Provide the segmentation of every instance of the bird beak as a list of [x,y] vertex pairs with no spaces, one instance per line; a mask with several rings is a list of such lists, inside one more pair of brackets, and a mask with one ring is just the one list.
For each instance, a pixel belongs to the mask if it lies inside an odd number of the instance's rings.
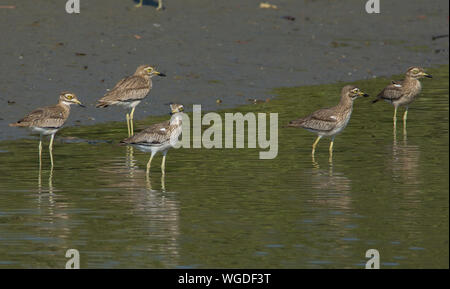
[[74,103],[79,105],[80,106],[85,108],[86,106],[82,104],[79,100],[73,100]]
[[360,90],[359,95],[364,97],[368,97],[369,95],[361,91]]
[[165,77],[167,76],[163,73],[156,71],[154,71],[154,74],[159,76],[161,77]]
[[432,78],[432,75],[425,73],[423,75],[428,78]]

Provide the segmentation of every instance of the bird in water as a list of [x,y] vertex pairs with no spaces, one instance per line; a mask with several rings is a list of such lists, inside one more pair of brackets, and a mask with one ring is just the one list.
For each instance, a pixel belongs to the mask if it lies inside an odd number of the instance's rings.
[[350,119],[352,113],[354,100],[362,96],[367,97],[368,95],[355,86],[351,85],[347,85],[342,88],[341,97],[339,104],[333,107],[320,109],[305,117],[291,121],[288,125],[290,127],[301,127],[318,135],[312,147],[312,157],[314,157],[316,147],[321,138],[325,136],[331,137],[331,140],[329,148],[330,160],[332,159],[333,147],[335,136],[341,132],[347,125]]
[[182,132],[182,113],[184,109],[183,105],[179,104],[170,104],[170,108],[172,116],[170,120],[160,123],[154,124],[133,136],[132,136],[121,141],[122,144],[132,145],[144,152],[151,152],[150,158],[147,164],[147,168],[146,172],[148,177],[153,157],[156,153],[161,152],[163,156],[161,167],[162,174],[165,174],[165,161],[166,155],[169,149],[175,146]]
[[50,135],[49,154],[50,152],[51,165],[53,168],[53,157],[52,153],[54,137],[56,133],[64,124],[68,118],[70,113],[70,105],[75,104],[84,107],[73,92],[62,92],[59,97],[59,102],[55,105],[36,109],[15,123],[8,124],[9,126],[16,127],[26,127],[31,129],[35,133],[39,133],[40,137],[39,146],[39,162],[40,168],[42,163],[42,135]]
[[134,134],[134,126],[133,121],[135,108],[149,93],[152,87],[152,82],[151,78],[154,76],[158,76],[165,77],[166,75],[157,71],[155,68],[149,65],[141,65],[136,70],[134,74],[119,81],[114,88],[105,94],[102,98],[98,100],[96,107],[107,107],[111,105],[119,105],[124,107],[130,109],[130,112],[126,114],[128,133],[129,138]]
[[394,81],[383,89],[377,96],[377,98],[372,102],[375,103],[380,100],[384,100],[390,103],[394,106],[394,117],[393,115],[394,130],[396,127],[397,115],[397,111],[399,106],[405,106],[406,108],[403,116],[403,120],[404,130],[406,130],[406,125],[408,110],[409,105],[413,102],[420,93],[422,88],[421,84],[420,79],[425,77],[432,78],[432,76],[424,71],[424,69],[420,67],[410,67],[406,72],[404,80],[398,81]]

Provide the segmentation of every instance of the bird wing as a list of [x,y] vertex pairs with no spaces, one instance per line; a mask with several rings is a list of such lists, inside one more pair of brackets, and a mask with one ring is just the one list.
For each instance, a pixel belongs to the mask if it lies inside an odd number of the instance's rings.
[[105,94],[99,101],[99,103],[104,102],[123,101],[127,101],[142,100],[147,95],[150,90],[150,86],[148,81],[144,78],[140,76],[133,75],[125,78],[121,80],[115,85],[113,89]]
[[336,114],[334,110],[330,108],[324,108],[314,112],[309,116],[292,121],[289,124],[289,126],[301,127],[307,129],[328,131],[334,129],[336,125],[337,119]]
[[379,93],[377,97],[383,99],[391,101],[401,98],[403,94],[402,93],[403,81],[392,81],[392,83],[387,86]]
[[312,113],[309,117],[309,119],[305,122],[304,127],[306,128],[322,130],[328,131],[334,129],[336,125],[337,121],[337,118],[335,110],[329,108],[325,108],[316,111]]
[[39,108],[33,111],[17,122],[17,124],[21,124],[22,126],[39,127],[45,127],[58,128],[62,126],[65,122],[67,118],[66,112],[61,109],[57,106]]
[[150,126],[135,135],[123,140],[122,143],[132,144],[147,145],[149,146],[154,145],[160,145],[170,141],[170,132],[169,134],[170,121],[165,121],[167,122],[158,123]]

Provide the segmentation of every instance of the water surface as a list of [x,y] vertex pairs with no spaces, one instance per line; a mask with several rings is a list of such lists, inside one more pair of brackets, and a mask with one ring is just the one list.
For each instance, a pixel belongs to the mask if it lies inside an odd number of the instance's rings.
[[[55,168],[51,170],[45,144],[42,172],[38,170],[37,139],[0,142],[0,268],[63,268],[67,260],[64,256],[67,249],[74,248],[80,251],[82,268],[363,268],[366,249],[379,249],[382,268],[448,268],[449,204],[448,167],[448,66],[430,71],[435,79],[422,81],[424,88],[421,97],[410,107],[407,134],[403,134],[400,120],[395,138],[392,129],[393,108],[385,103],[371,104],[370,99],[358,99],[349,126],[336,138],[333,162],[328,159],[328,140],[323,138],[316,151],[315,163],[311,161],[310,150],[314,135],[306,131],[281,126],[320,107],[334,105],[343,84],[277,89],[278,99],[266,103],[241,107],[231,111],[278,112],[280,121],[278,158],[271,160],[258,160],[259,149],[188,149],[170,150],[167,159],[166,175],[163,179],[159,170],[161,157],[155,158],[149,181],[144,177],[148,155],[117,144],[126,134],[125,122],[88,127],[68,127],[57,135],[54,148]],[[375,79],[356,83],[360,88],[374,96],[389,80]],[[162,116],[138,121],[138,129],[168,117]]]

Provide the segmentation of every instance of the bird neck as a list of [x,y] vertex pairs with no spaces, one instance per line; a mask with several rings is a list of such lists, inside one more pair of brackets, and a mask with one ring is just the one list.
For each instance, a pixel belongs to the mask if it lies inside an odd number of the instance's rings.
[[404,80],[404,85],[410,86],[409,85],[413,86],[416,85],[418,85],[416,84],[421,82],[416,78],[410,76],[406,76]]
[[60,100],[57,106],[61,107],[62,109],[66,111],[70,111],[70,109],[71,103],[67,102],[63,100]]
[[180,126],[182,123],[182,114],[180,113],[175,113],[172,117],[170,121],[170,125],[173,126]]
[[353,104],[354,100],[346,95],[343,95],[341,98],[340,103],[338,105],[338,109],[343,110],[351,109],[353,108]]

